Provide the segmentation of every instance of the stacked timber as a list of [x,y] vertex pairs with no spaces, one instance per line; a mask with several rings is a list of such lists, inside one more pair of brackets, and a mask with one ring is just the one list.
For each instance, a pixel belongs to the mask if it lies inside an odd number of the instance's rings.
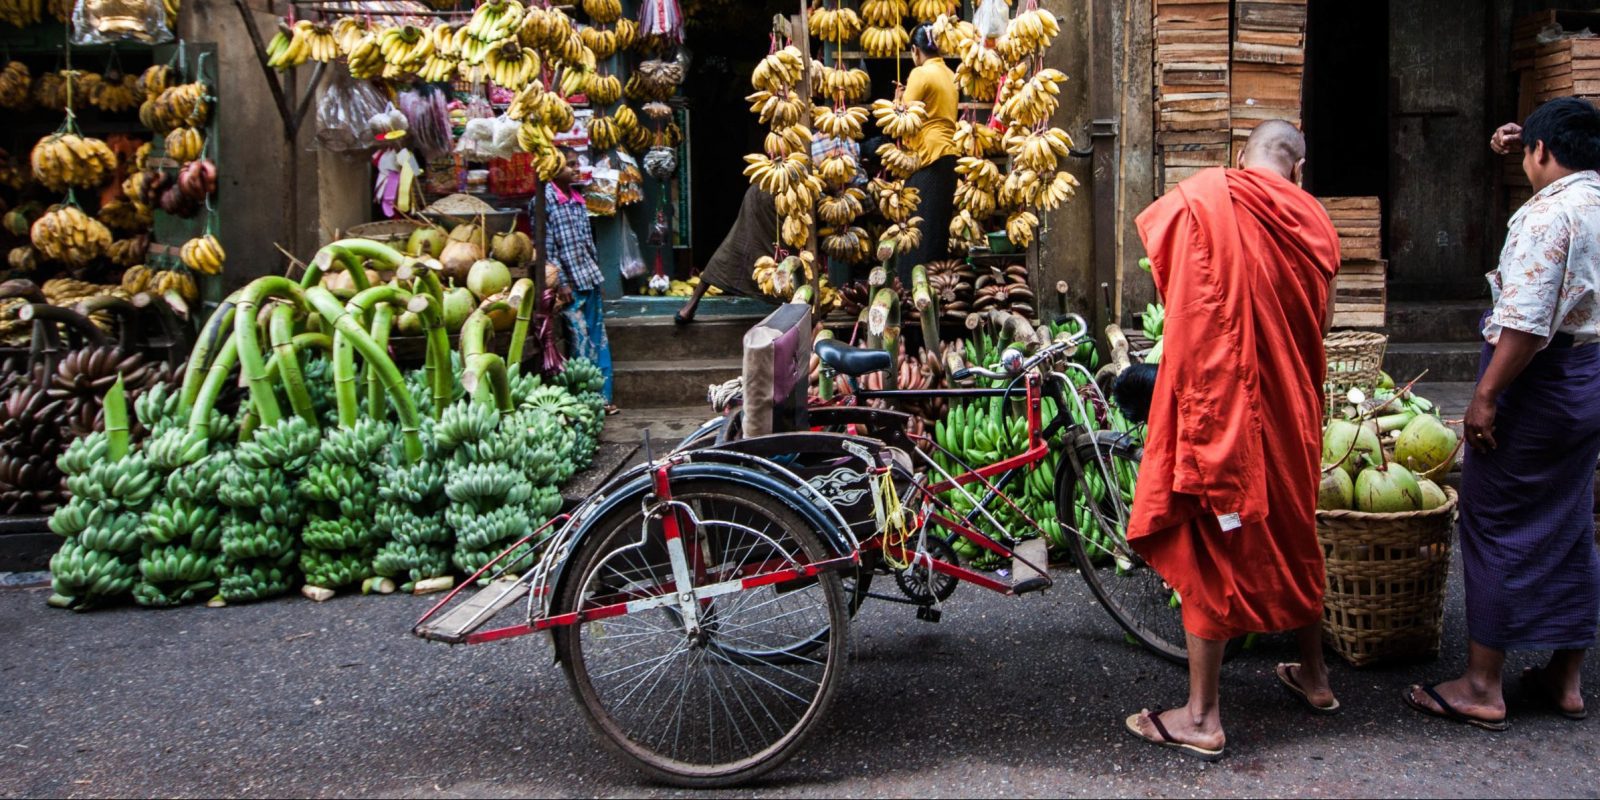
[[1213,0],[1154,0],[1156,111],[1156,147],[1160,162],[1157,190],[1164,192],[1204,168],[1228,165],[1230,126],[1230,3]]
[[1381,238],[1382,218],[1379,197],[1328,197],[1320,199],[1340,236],[1341,265],[1334,287],[1334,326],[1342,328],[1376,328],[1385,325],[1387,263],[1382,258]]
[[1235,6],[1231,62],[1231,127],[1235,157],[1257,124],[1268,119],[1284,119],[1298,126],[1301,120],[1307,10],[1306,0],[1239,0]]

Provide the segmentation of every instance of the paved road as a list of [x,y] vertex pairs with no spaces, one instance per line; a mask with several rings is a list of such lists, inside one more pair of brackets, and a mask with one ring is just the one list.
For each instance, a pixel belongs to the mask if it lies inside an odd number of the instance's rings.
[[[319,606],[296,599],[228,609],[118,610],[79,615],[45,607],[43,591],[0,589],[0,719],[0,796],[675,796],[671,789],[644,785],[600,751],[582,724],[546,642],[528,639],[452,649],[411,639],[407,627],[430,600],[410,597],[343,597]],[[1334,674],[1347,712],[1336,718],[1311,718],[1288,701],[1269,675],[1272,663],[1290,652],[1288,641],[1272,638],[1227,666],[1223,683],[1231,756],[1220,765],[1202,765],[1134,741],[1121,730],[1121,717],[1142,706],[1181,701],[1181,673],[1126,645],[1071,573],[1061,573],[1067,585],[1040,596],[1011,601],[963,587],[938,625],[917,622],[903,606],[868,606],[853,628],[853,657],[834,712],[801,755],[746,796],[851,796],[1595,796],[1600,790],[1600,719],[1577,724],[1519,706],[1510,733],[1490,734],[1415,716],[1396,697],[1405,682],[1451,672],[1462,663],[1460,597],[1452,599],[1448,651],[1436,664]],[[1600,668],[1591,661],[1585,680],[1600,686]]]

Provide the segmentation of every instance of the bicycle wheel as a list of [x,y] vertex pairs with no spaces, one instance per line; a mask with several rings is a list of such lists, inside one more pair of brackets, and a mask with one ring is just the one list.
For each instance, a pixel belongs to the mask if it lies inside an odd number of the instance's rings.
[[1142,452],[1138,444],[1121,435],[1104,431],[1078,439],[1076,454],[1085,474],[1073,477],[1069,463],[1063,462],[1064,477],[1058,482],[1057,508],[1061,523],[1079,531],[1079,535],[1068,537],[1073,558],[1093,594],[1128,635],[1166,660],[1187,664],[1186,639],[1179,608],[1173,604],[1174,591],[1128,545],[1126,535],[1133,497],[1133,485]]
[[[691,788],[721,787],[748,781],[780,765],[795,752],[830,705],[844,667],[847,642],[847,604],[837,573],[827,572],[810,581],[780,583],[698,600],[699,631],[688,634],[680,611],[648,611],[563,627],[555,635],[557,651],[587,720],[611,750],[653,779]],[[674,495],[697,520],[682,527],[687,557],[702,564],[693,589],[825,559],[832,553],[800,517],[770,497],[726,481],[703,478],[674,485]],[[591,529],[573,559],[556,608],[563,614],[684,589],[672,585],[672,566],[659,521],[645,522],[641,508],[619,509]]]

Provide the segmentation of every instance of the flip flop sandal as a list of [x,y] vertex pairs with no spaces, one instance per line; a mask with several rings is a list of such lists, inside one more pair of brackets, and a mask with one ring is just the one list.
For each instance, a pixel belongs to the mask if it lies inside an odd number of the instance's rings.
[[[1160,714],[1165,712],[1145,710],[1126,718],[1125,726],[1132,735],[1144,742],[1176,750],[1184,755],[1210,763],[1217,762],[1225,755],[1225,747],[1213,750],[1182,742],[1175,739],[1160,720]],[[1158,740],[1149,738],[1139,727],[1140,719],[1147,717],[1161,738]]]
[[[1409,708],[1422,714],[1463,724],[1494,732],[1506,731],[1511,725],[1503,718],[1496,720],[1490,720],[1469,716],[1454,709],[1436,690],[1438,683],[1426,685],[1411,685],[1402,695],[1402,700]],[[1414,698],[1415,691],[1420,688],[1439,706],[1437,710],[1422,704]]]
[[1541,703],[1567,719],[1575,721],[1583,721],[1589,716],[1586,708],[1575,712],[1569,711],[1562,707],[1557,700],[1549,685],[1543,678],[1543,668],[1532,667],[1524,669],[1521,676],[1522,688],[1525,695]]
[[604,416],[613,416],[620,413],[620,408],[615,405],[608,405],[604,407]]
[[1320,715],[1335,715],[1341,710],[1341,704],[1336,698],[1330,706],[1319,706],[1312,703],[1305,690],[1299,683],[1293,672],[1303,666],[1298,663],[1285,663],[1277,665],[1275,673],[1282,686],[1292,695],[1301,701],[1312,713]]

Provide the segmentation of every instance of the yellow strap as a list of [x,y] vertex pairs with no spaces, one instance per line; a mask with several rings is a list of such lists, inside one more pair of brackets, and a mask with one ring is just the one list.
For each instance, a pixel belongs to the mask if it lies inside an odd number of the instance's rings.
[[909,539],[909,531],[906,526],[904,509],[897,494],[892,477],[892,471],[885,469],[879,483],[877,509],[879,525],[884,540],[883,555],[885,563],[895,570],[902,570],[910,567],[910,560],[898,561],[891,551],[900,547]]

